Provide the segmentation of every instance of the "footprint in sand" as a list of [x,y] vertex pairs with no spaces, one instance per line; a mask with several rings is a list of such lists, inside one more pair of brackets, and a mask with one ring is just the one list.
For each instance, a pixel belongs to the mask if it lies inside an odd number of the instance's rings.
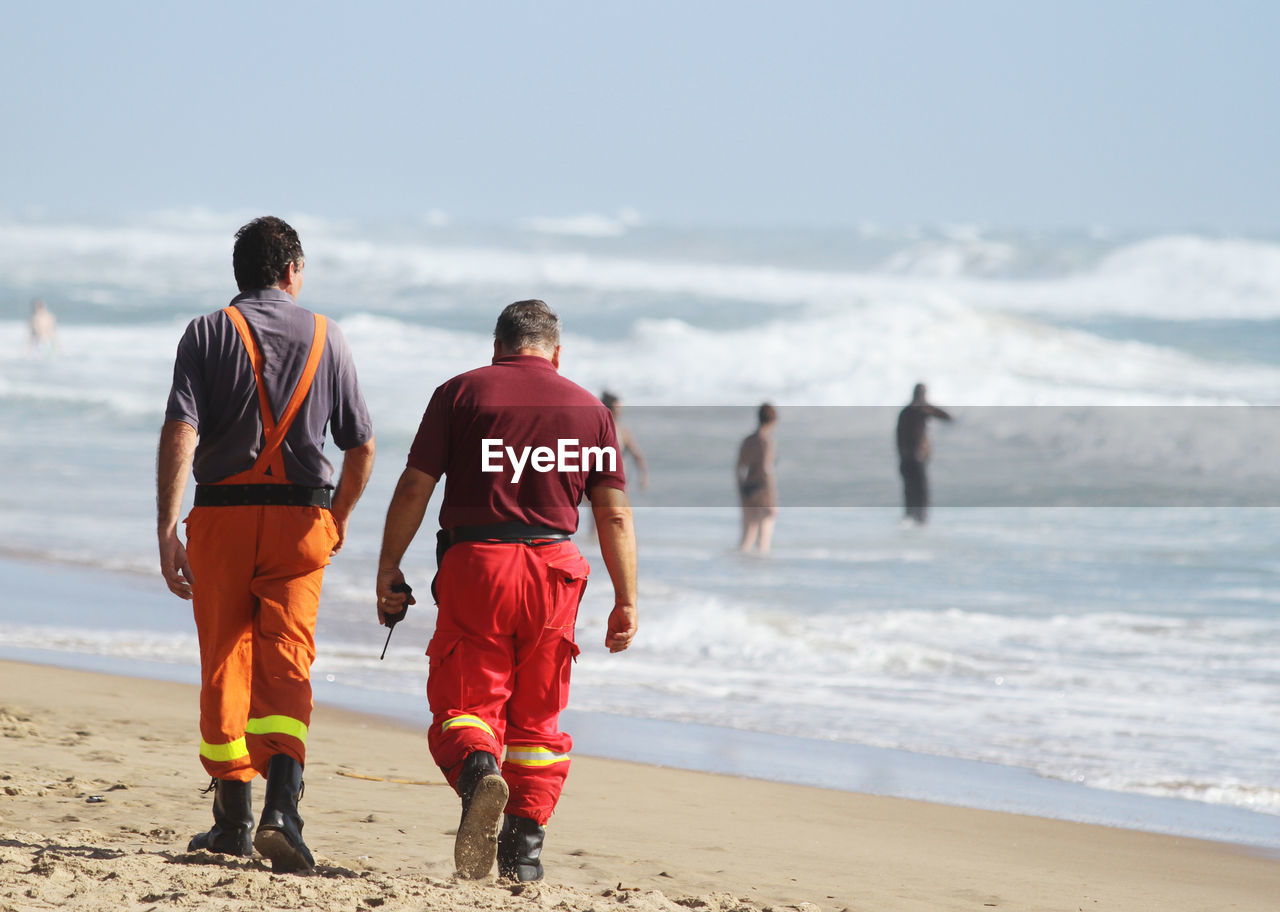
[[39,732],[28,713],[15,707],[0,706],[0,735],[12,738],[38,737]]

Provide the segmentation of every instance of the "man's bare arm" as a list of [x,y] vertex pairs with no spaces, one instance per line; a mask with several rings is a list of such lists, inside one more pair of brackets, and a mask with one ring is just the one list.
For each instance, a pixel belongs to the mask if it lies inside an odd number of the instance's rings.
[[177,526],[197,439],[197,430],[183,421],[167,421],[162,428],[157,454],[157,530],[162,574],[170,591],[184,599],[192,599],[192,576],[185,548],[177,534]]
[[749,466],[747,453],[749,438],[743,441],[740,446],[738,457],[733,470],[735,487],[740,487],[743,483],[749,471]]
[[372,471],[375,452],[375,440],[371,438],[366,443],[345,451],[340,478],[333,498],[331,510],[338,531],[339,539],[333,549],[332,554],[337,554],[344,545],[349,518],[362,494],[366,486]]
[[615,605],[609,617],[605,644],[612,653],[627,649],[635,635],[638,624],[637,599],[637,551],[631,507],[625,491],[598,484],[589,492],[602,555],[614,588]]
[[407,604],[417,603],[415,597],[391,591],[392,584],[405,582],[399,565],[419,529],[438,479],[411,467],[406,467],[399,480],[387,512],[376,582],[379,623],[385,625],[386,615],[398,613]]

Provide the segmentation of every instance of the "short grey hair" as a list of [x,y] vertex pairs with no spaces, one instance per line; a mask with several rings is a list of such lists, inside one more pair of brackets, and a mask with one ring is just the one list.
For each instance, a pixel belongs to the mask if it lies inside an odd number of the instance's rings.
[[560,344],[560,319],[544,301],[531,299],[509,304],[499,315],[494,332],[494,338],[506,351],[514,353],[523,349],[536,349],[550,356]]

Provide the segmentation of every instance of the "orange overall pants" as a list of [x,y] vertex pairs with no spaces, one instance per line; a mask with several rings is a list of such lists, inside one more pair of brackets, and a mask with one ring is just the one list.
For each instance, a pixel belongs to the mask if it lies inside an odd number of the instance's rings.
[[[271,756],[284,753],[305,765],[305,746],[312,708],[310,669],[315,657],[314,634],[323,574],[338,536],[329,509],[313,506],[248,505],[195,507],[186,520],[188,556],[193,576],[193,608],[201,654],[201,762],[212,777],[245,782],[266,771]],[[280,446],[311,386],[325,344],[326,320],[317,313],[312,347],[302,376],[278,423],[274,420],[264,384],[261,355],[242,315],[232,306],[225,309],[247,349],[255,374],[264,431],[263,447],[253,467],[218,484],[288,484]]]
[[500,756],[507,749],[501,772],[511,791],[506,812],[545,824],[558,802],[570,765],[571,736],[559,730],[558,719],[568,700],[571,666],[579,651],[574,638],[575,621],[589,573],[588,563],[573,543],[566,541],[540,545],[474,542],[456,544],[448,549],[440,566],[437,584],[439,600],[436,630],[429,644],[428,702],[434,719],[428,734],[430,751],[451,785],[456,784],[465,757],[478,749]]

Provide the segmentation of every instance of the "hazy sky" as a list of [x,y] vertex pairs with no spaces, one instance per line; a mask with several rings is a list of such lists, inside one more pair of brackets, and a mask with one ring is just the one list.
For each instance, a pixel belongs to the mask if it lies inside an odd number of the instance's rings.
[[7,4],[0,33],[0,212],[127,213],[194,206],[342,216],[412,216],[438,209],[460,219],[499,220],[633,209],[652,222],[768,225],[968,222],[1009,227],[1201,228],[1248,232],[1280,229],[1280,2],[885,0],[877,3],[727,0],[366,2],[68,3]]

